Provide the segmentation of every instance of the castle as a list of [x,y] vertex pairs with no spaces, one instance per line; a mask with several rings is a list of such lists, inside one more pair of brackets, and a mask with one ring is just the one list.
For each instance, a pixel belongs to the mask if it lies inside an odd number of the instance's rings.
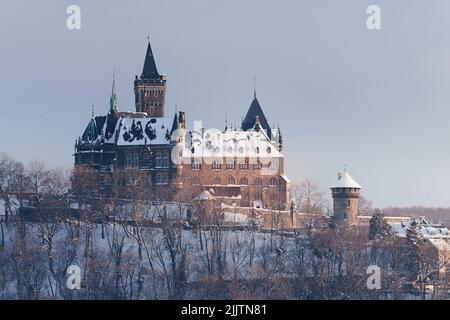
[[158,72],[151,46],[149,40],[142,73],[140,77],[136,76],[134,81],[135,111],[121,111],[119,107],[114,76],[108,114],[97,117],[94,112],[83,133],[75,142],[75,166],[86,166],[104,174],[109,174],[117,170],[129,170],[148,174],[150,184],[159,200],[170,200],[175,194],[182,193],[190,199],[196,199],[205,190],[221,202],[237,206],[281,209],[285,209],[289,201],[289,192],[290,182],[284,173],[284,160],[282,138],[280,128],[270,127],[255,93],[251,104],[240,128],[229,128],[226,124],[224,130],[207,130],[200,128],[188,131],[186,125],[186,113],[177,110],[172,117],[165,116],[165,101],[167,76]]

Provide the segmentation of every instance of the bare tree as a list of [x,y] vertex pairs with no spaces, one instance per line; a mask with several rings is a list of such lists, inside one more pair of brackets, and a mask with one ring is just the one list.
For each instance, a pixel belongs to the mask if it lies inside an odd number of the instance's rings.
[[31,161],[28,167],[27,173],[31,181],[33,193],[37,196],[42,192],[43,185],[48,176],[49,172],[46,168],[45,164],[44,163],[37,160],[32,160],[34,161]]
[[297,205],[299,212],[320,215],[324,213],[325,205],[326,207],[325,193],[321,191],[318,184],[314,182],[309,179],[305,179],[300,185],[293,186],[291,191],[293,198]]

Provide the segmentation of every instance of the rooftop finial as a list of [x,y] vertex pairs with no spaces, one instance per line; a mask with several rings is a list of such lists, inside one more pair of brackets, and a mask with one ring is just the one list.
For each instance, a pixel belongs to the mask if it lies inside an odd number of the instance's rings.
[[344,171],[346,174],[347,170],[347,163],[345,163],[344,167]]
[[228,124],[227,115],[225,115],[225,131],[229,130],[228,129]]
[[254,80],[253,78],[254,82],[253,86],[254,84],[254,98],[256,98],[256,76],[254,76]]
[[92,117],[94,117],[95,111],[95,106],[93,102],[92,104]]
[[111,114],[116,113],[118,113],[118,101],[115,84],[115,69],[113,69],[113,75],[112,90],[110,100],[110,112]]
[[147,36],[148,43],[150,43],[150,38],[148,33]]

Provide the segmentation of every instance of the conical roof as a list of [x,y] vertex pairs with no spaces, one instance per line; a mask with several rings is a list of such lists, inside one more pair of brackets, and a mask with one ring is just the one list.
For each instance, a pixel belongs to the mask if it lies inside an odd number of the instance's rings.
[[141,77],[141,79],[159,79],[160,77],[159,73],[158,73],[156,65],[152,51],[150,42],[149,40],[148,44],[145,61]]
[[338,175],[338,180],[336,184],[334,186],[330,187],[331,189],[338,188],[353,188],[360,189],[362,188],[350,175],[346,170],[345,172],[341,174],[340,172]]

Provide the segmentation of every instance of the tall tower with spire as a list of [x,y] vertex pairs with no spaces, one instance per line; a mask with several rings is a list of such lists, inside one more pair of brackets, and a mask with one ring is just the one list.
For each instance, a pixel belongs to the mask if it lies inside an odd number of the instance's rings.
[[149,39],[143,70],[140,77],[136,76],[134,83],[135,101],[136,111],[146,113],[148,117],[164,117],[164,116],[166,85],[167,76],[163,74],[158,73],[151,46]]

